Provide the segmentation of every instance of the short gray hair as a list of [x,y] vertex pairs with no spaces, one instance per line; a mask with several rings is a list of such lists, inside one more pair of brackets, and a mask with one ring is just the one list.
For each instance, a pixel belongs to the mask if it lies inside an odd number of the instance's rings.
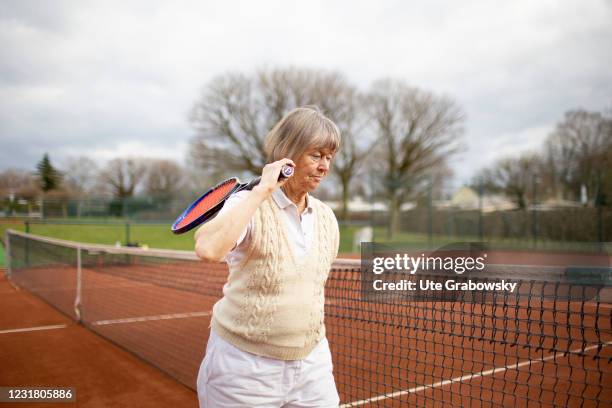
[[286,157],[291,159],[296,160],[309,149],[330,149],[334,154],[339,149],[341,138],[340,130],[334,122],[327,117],[315,106],[304,106],[291,110],[271,129],[266,138],[264,146],[268,162],[276,161]]

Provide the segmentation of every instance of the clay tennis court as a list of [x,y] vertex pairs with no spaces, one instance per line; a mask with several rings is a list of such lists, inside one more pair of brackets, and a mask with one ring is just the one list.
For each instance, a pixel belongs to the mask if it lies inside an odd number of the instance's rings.
[[0,278],[0,359],[2,363],[0,371],[0,385],[5,386],[44,386],[75,387],[77,398],[77,403],[33,403],[29,405],[22,403],[1,403],[2,407],[23,407],[27,406],[46,407],[71,406],[80,407],[126,407],[145,406],[149,407],[186,406],[197,406],[197,398],[193,391],[124,349],[93,333],[27,291],[17,290],[6,281],[3,269]]
[[[609,406],[612,400],[612,340],[610,303],[601,301],[545,301],[536,296],[514,302],[483,304],[472,302],[365,302],[360,299],[359,263],[348,260],[335,263],[326,288],[326,328],[333,355],[336,379],[343,406]],[[44,334],[73,333],[93,336],[97,341],[148,373],[156,373],[169,391],[168,398],[186,397],[181,406],[197,406],[194,391],[196,374],[204,352],[212,306],[219,297],[227,273],[224,265],[199,262],[184,254],[179,258],[135,251],[104,250],[100,248],[80,248],[80,273],[76,274],[76,249],[47,241],[28,240],[23,236],[13,239],[13,281],[66,314],[57,321],[7,321],[3,327],[20,325],[67,324],[67,329],[40,331],[35,339],[44,348],[47,340]],[[89,356],[91,349],[80,354],[77,348],[63,370],[54,370],[52,379],[67,382]],[[14,350],[25,366],[33,351],[16,340],[2,350]],[[89,375],[102,383],[117,377],[115,371],[88,368]],[[37,381],[33,368],[19,379],[25,385]],[[76,389],[82,406],[96,406],[92,399],[84,400]],[[38,306],[57,316],[62,316],[48,306]],[[96,387],[84,385],[85,389],[94,393]],[[108,393],[101,387],[102,399]],[[162,396],[151,400],[162,401]]]

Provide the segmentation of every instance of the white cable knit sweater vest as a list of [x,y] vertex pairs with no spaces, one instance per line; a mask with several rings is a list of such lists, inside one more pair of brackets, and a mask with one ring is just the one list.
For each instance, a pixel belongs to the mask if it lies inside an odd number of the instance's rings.
[[337,254],[339,243],[339,229],[334,215],[329,207],[310,195],[315,215],[314,235],[310,252],[302,259],[296,259],[292,251],[279,207],[271,197],[262,203],[254,215],[251,244],[242,263],[230,269],[228,280],[223,289],[224,297],[214,305],[211,325],[218,335],[241,350],[268,357],[285,360],[304,359],[325,335],[324,316],[324,287],[331,265]]

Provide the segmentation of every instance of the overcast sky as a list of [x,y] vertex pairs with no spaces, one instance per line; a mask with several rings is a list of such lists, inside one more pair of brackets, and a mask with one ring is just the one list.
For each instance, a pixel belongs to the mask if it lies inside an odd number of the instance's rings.
[[452,162],[456,185],[468,180],[474,171],[499,157],[538,147],[566,111],[575,107],[600,111],[612,108],[612,2],[604,0],[550,1],[263,1],[68,1],[16,1],[0,1],[0,168],[33,168],[46,151],[58,166],[70,156],[87,155],[101,162],[119,156],[169,157],[184,164],[189,140],[194,135],[186,117],[201,88],[214,76],[231,70],[251,73],[258,68],[291,66],[339,70],[364,91],[378,77],[399,78],[415,86],[454,98],[466,113],[466,150]]

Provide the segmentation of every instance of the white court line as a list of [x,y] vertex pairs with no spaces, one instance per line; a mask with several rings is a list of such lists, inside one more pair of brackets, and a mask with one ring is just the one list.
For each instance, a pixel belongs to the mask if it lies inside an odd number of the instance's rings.
[[202,311],[200,312],[181,313],[173,314],[158,315],[127,318],[95,321],[91,325],[106,325],[127,323],[138,322],[151,321],[162,320],[175,319],[196,317],[209,316],[211,315],[211,311]]
[[61,324],[57,325],[54,325],[42,326],[25,328],[13,329],[0,330],[0,334],[14,333],[23,332],[39,331],[44,330],[49,330],[56,329],[65,328],[68,326],[65,324]]
[[[468,381],[477,378],[496,374],[497,373],[509,370],[517,369],[524,366],[540,363],[553,359],[563,357],[565,353],[561,352],[549,356],[532,360],[527,360],[520,363],[513,364],[476,373],[469,374],[451,379],[438,382],[432,384],[415,387],[407,390],[398,391],[377,396],[362,400],[356,401],[341,405],[340,408],[345,408],[363,405],[390,398],[395,398],[403,395],[420,392],[427,389],[440,387],[457,382]],[[585,352],[599,347],[599,344],[580,349],[571,350],[570,353]],[[612,345],[612,341],[602,343],[602,347]]]

